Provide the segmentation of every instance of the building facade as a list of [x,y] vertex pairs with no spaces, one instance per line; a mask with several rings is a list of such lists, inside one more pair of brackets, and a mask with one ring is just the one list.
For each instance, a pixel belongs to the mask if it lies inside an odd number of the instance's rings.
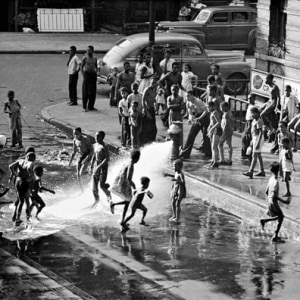
[[264,82],[265,77],[267,73],[271,73],[275,75],[276,84],[278,85],[282,93],[284,92],[284,87],[287,83],[291,85],[294,93],[300,98],[300,34],[300,0],[258,0],[257,7],[257,24],[256,51],[255,57],[256,59],[255,68],[252,73],[251,80],[251,87],[252,91],[261,96],[267,97],[268,93],[268,89]]

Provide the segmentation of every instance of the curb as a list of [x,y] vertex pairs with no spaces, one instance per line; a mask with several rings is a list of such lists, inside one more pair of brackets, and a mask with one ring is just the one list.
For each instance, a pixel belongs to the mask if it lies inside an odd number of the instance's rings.
[[[57,119],[50,114],[49,111],[51,107],[55,106],[57,105],[53,105],[43,109],[41,112],[41,118],[46,122],[58,128],[66,133],[67,135],[72,136],[74,127],[70,124],[62,120]],[[116,155],[118,155],[125,151],[126,152],[125,150],[121,149],[121,147],[116,145],[108,140],[110,139],[106,137],[106,144],[108,148],[109,151]],[[83,134],[92,139],[94,139],[94,133],[88,132],[83,132],[85,133]]]

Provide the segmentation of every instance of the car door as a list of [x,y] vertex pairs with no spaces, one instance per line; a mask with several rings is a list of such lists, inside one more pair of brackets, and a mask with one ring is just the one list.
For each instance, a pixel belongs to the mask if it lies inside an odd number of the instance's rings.
[[229,12],[227,11],[217,11],[212,13],[209,22],[207,23],[206,40],[206,47],[208,48],[212,47],[214,49],[222,48],[222,49],[226,48],[230,48],[231,40],[231,26],[229,18]]
[[248,42],[248,36],[253,27],[253,23],[251,21],[251,16],[248,12],[244,11],[235,11],[231,13],[232,35],[231,41],[232,47],[233,48],[247,48]]
[[190,43],[185,42],[181,43],[181,57],[180,57],[182,64],[187,63],[191,65],[192,71],[195,75],[197,75],[199,80],[206,80],[211,71],[210,72],[210,67],[212,62],[210,60],[207,56],[203,48],[197,43],[192,42]]

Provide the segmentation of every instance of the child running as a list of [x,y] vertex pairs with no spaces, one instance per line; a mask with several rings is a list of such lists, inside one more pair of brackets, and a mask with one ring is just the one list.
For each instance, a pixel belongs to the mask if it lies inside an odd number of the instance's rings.
[[131,150],[130,155],[130,161],[124,165],[119,174],[116,178],[113,185],[112,190],[115,194],[122,198],[122,201],[110,204],[112,213],[114,213],[114,207],[117,205],[124,205],[123,213],[122,215],[122,219],[120,223],[123,226],[127,210],[132,197],[132,189],[136,190],[136,186],[132,179],[134,172],[134,165],[139,161],[140,157],[140,150]]
[[280,162],[283,174],[283,179],[286,185],[287,191],[283,196],[284,197],[290,197],[291,195],[290,189],[290,185],[289,181],[291,180],[291,176],[292,172],[294,169],[293,158],[293,154],[290,145],[290,140],[287,136],[282,139],[282,149],[280,153]]
[[271,179],[270,177],[266,191],[266,192],[268,200],[268,210],[267,214],[271,217],[266,219],[261,219],[260,222],[261,225],[263,230],[266,223],[269,222],[274,221],[278,221],[277,227],[273,236],[272,237],[272,241],[275,242],[282,242],[281,238],[278,237],[279,232],[284,218],[284,216],[278,202],[279,201],[286,204],[288,204],[291,202],[288,200],[284,200],[279,197],[279,188],[278,175],[280,167],[279,163],[277,162],[273,162],[269,167],[270,170],[272,174]]
[[130,216],[127,217],[122,225],[125,230],[128,229],[129,224],[128,223],[130,219],[134,217],[135,214],[137,209],[139,209],[143,211],[143,215],[140,224],[141,225],[147,226],[146,222],[144,220],[147,213],[147,208],[142,204],[145,194],[151,199],[152,199],[154,195],[148,189],[150,183],[150,179],[147,177],[141,177],[140,182],[141,180],[141,187],[137,190],[135,191],[131,201],[130,202],[131,212]]
[[38,216],[39,214],[46,205],[42,198],[39,195],[40,192],[45,191],[55,194],[55,192],[54,191],[43,186],[42,187],[42,183],[41,179],[43,175],[43,167],[38,165],[35,165],[33,169],[34,176],[30,186],[30,197],[32,202],[30,206],[30,216],[34,207],[38,208],[37,209],[35,217],[38,221],[42,221],[41,220]]
[[181,159],[179,159],[174,161],[173,166],[175,173],[174,175],[166,173],[164,173],[164,176],[172,177],[172,181],[174,181],[171,192],[172,210],[173,214],[171,218],[169,218],[169,222],[173,222],[176,224],[180,224],[181,203],[182,199],[186,197],[186,190],[185,179],[184,175],[182,171],[183,165],[183,163]]
[[[110,184],[106,183],[108,170],[108,163],[110,159],[109,152],[105,143],[104,144],[105,131],[98,131],[95,136],[96,142],[93,146],[94,152],[92,159],[91,166],[91,172],[93,175],[93,193],[95,201],[91,208],[96,207],[100,200],[99,195],[99,191],[98,186],[100,183],[100,187],[107,197],[107,201],[111,201],[111,194],[108,189]],[[96,166],[94,167],[95,162]]]

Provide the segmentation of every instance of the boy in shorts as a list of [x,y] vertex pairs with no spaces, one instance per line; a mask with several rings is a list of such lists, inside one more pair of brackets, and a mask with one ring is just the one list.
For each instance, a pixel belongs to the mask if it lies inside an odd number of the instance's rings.
[[39,217],[38,216],[39,214],[45,206],[45,204],[43,200],[39,195],[40,192],[45,191],[55,194],[53,190],[43,187],[41,179],[43,175],[43,167],[38,165],[35,165],[33,169],[34,176],[30,186],[30,197],[32,202],[30,206],[30,215],[32,211],[35,206],[37,209],[35,217],[38,221],[41,221]]
[[140,182],[141,180],[141,188],[134,192],[134,194],[131,201],[129,205],[131,208],[131,213],[124,221],[122,225],[125,229],[128,229],[128,222],[135,214],[137,209],[139,209],[143,211],[143,215],[140,224],[141,225],[147,226],[147,225],[144,220],[147,213],[147,208],[142,204],[145,194],[151,199],[153,198],[153,193],[146,189],[148,188],[150,183],[150,179],[147,177],[141,177]]
[[[231,112],[229,108],[230,108],[228,103],[226,102],[222,102],[221,105],[221,110],[223,114],[221,121],[222,133],[222,135],[219,142],[218,149],[219,147],[220,158],[219,165],[227,165],[231,166],[232,164],[232,158],[233,150],[232,145],[233,125],[233,117]],[[224,146],[223,148],[225,141],[227,144],[228,148],[229,160],[225,162],[224,155]]]
[[73,143],[73,151],[70,158],[69,162],[69,166],[70,166],[77,152],[78,154],[79,152],[79,158],[77,164],[77,177],[81,188],[82,190],[82,186],[80,178],[84,170],[87,166],[90,160],[93,153],[93,148],[91,143],[87,138],[82,135],[82,131],[80,127],[78,127],[73,130],[73,137],[74,135]]
[[262,219],[260,221],[261,226],[263,230],[266,223],[269,222],[274,221],[278,221],[278,224],[274,234],[272,237],[272,241],[275,242],[282,242],[281,238],[278,237],[279,232],[283,221],[284,217],[283,213],[279,205],[278,201],[282,202],[283,203],[288,204],[291,202],[288,200],[284,200],[279,197],[279,188],[278,175],[280,168],[280,166],[278,162],[273,162],[269,167],[270,170],[272,174],[271,178],[269,180],[268,185],[266,191],[268,202],[268,210],[267,215],[271,217],[270,218]]
[[112,192],[114,193],[122,199],[121,201],[115,203],[111,202],[110,205],[112,213],[114,213],[114,207],[117,205],[124,205],[122,217],[120,224],[123,225],[127,210],[128,210],[129,204],[132,198],[132,189],[135,190],[136,188],[135,184],[132,179],[134,172],[134,165],[139,161],[140,157],[140,150],[132,150],[130,153],[130,161],[126,164],[123,167],[120,171],[113,184],[112,188]]
[[287,192],[282,196],[285,197],[290,197],[291,195],[290,189],[290,185],[289,181],[291,180],[291,175],[294,169],[293,158],[293,154],[290,145],[290,141],[288,137],[284,137],[281,142],[282,142],[282,149],[280,153],[280,163],[282,170],[283,175],[283,179],[286,184]]
[[[98,131],[95,136],[96,142],[93,146],[94,148],[94,153],[91,164],[91,172],[93,175],[93,193],[95,201],[91,208],[93,208],[97,205],[100,199],[99,196],[99,191],[98,186],[100,183],[100,187],[107,197],[107,201],[111,201],[111,194],[108,189],[110,184],[106,183],[108,170],[108,163],[110,159],[109,154],[107,147],[104,142],[105,133],[102,131]],[[95,162],[96,166],[94,167]]]
[[173,184],[171,192],[172,209],[173,213],[172,217],[168,219],[171,222],[173,222],[178,225],[180,224],[181,203],[182,199],[186,197],[186,188],[184,175],[182,171],[183,163],[181,159],[179,159],[174,161],[173,166],[175,173],[174,175],[166,173],[164,173],[164,176],[172,177]]
[[261,153],[263,144],[264,143],[263,132],[263,124],[258,108],[254,106],[250,109],[253,120],[251,125],[252,147],[253,147],[252,154],[253,152],[251,164],[248,172],[244,172],[243,175],[248,176],[251,180],[253,177],[253,173],[258,159],[258,161],[260,170],[258,171],[260,172],[255,173],[254,176],[265,177],[265,175],[262,157]]

